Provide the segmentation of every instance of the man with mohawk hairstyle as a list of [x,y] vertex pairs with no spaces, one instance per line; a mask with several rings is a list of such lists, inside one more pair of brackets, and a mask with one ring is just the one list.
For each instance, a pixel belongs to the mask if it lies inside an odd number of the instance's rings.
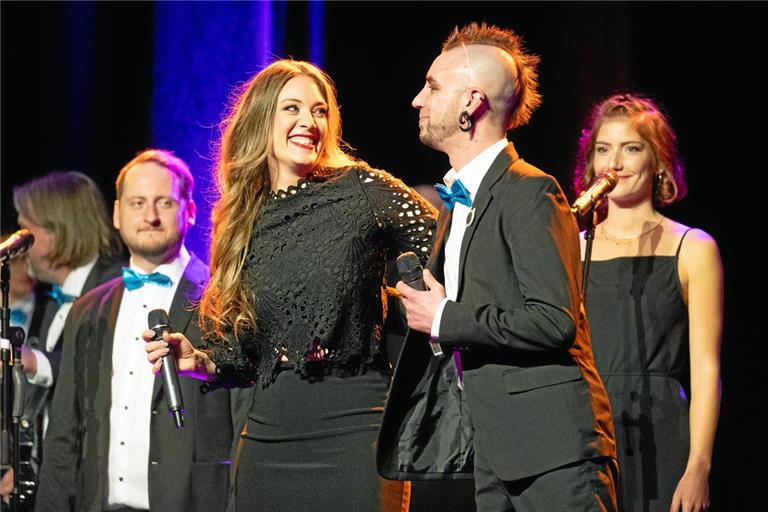
[[[398,282],[410,329],[397,367],[379,437],[377,460],[382,476],[395,479],[442,479],[475,478],[475,503],[479,511],[532,511],[615,510],[615,444],[608,397],[594,365],[588,327],[581,301],[578,228],[557,180],[522,160],[505,133],[526,123],[539,103],[536,68],[539,58],[526,52],[518,34],[492,25],[474,23],[453,31],[427,73],[426,84],[412,102],[419,111],[420,140],[426,145],[448,155],[452,168],[437,189],[445,203],[424,280],[428,291],[418,291]],[[427,338],[440,345],[444,355],[434,355]]]

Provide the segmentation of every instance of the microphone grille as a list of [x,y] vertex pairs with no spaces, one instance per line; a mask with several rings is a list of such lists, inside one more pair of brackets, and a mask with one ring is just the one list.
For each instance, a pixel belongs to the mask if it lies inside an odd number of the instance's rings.
[[422,265],[417,255],[413,252],[409,252],[402,253],[397,259],[397,269],[403,281],[409,283],[422,278]]
[[162,309],[156,309],[149,312],[148,317],[148,325],[150,329],[160,325],[168,325],[169,321],[167,313]]
[[603,177],[609,183],[611,187],[613,187],[617,184],[618,180],[618,175],[616,171],[612,169],[607,171],[600,177]]
[[24,248],[26,249],[32,246],[34,242],[35,238],[34,236],[28,229],[24,228],[25,229],[21,229],[14,233],[14,235],[22,239],[24,243]]

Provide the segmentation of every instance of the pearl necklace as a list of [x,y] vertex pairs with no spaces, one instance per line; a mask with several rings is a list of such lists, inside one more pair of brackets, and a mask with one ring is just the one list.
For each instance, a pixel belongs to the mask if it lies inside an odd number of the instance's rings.
[[656,230],[662,223],[664,220],[663,218],[654,224],[649,228],[634,236],[625,238],[616,237],[612,235],[607,232],[602,224],[599,225],[599,230],[601,234],[605,239],[613,241],[617,245],[628,245],[646,235]]

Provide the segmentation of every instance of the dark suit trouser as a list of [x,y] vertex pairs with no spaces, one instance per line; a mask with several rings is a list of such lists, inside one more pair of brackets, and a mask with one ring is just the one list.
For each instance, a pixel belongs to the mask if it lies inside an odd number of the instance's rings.
[[470,479],[460,480],[415,480],[411,482],[410,506],[407,512],[476,512],[474,500],[474,481]]
[[616,462],[609,458],[583,461],[532,477],[514,481],[503,481],[493,474],[486,461],[480,454],[475,453],[475,497],[478,512],[534,512],[617,511],[614,481],[618,471]]

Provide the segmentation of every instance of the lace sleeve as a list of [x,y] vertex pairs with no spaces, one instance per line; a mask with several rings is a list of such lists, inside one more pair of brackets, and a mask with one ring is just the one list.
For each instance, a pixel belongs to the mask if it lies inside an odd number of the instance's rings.
[[436,209],[420,195],[401,181],[384,171],[368,168],[362,168],[358,172],[361,183],[378,223],[391,238],[390,243],[399,253],[410,251],[416,253],[424,265],[429,255],[438,213]]
[[255,381],[256,370],[250,359],[243,349],[242,344],[229,335],[224,339],[218,340],[204,339],[197,348],[207,353],[216,365],[216,378],[204,383],[200,386],[203,392],[211,391],[223,387],[227,388],[251,386]]

